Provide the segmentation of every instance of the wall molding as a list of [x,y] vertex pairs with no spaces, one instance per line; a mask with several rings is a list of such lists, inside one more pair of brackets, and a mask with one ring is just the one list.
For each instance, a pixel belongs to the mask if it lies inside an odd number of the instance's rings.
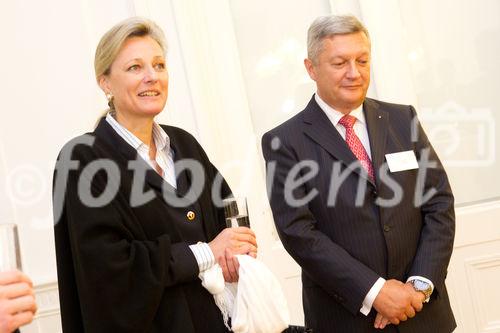
[[479,327],[481,332],[498,332],[500,329],[500,315],[493,321],[486,317],[487,310],[484,307],[486,301],[479,298],[484,294],[483,292],[485,285],[481,276],[485,271],[494,268],[500,268],[500,253],[496,254],[481,256],[465,260],[466,275],[471,295],[472,303],[477,327]]
[[38,306],[38,311],[35,317],[35,319],[53,316],[55,315],[60,316],[60,307],[59,300],[58,285],[57,281],[47,282],[38,284],[34,286],[36,298]]
[[38,306],[38,310],[31,323],[21,328],[21,333],[58,333],[62,332],[58,288],[57,281],[50,280],[42,283],[38,282],[34,285],[35,298]]
[[[454,249],[498,240],[500,239],[500,228],[498,228],[498,216],[500,216],[500,200],[463,207],[456,208],[456,231]],[[481,221],[481,227],[478,229],[478,221]]]

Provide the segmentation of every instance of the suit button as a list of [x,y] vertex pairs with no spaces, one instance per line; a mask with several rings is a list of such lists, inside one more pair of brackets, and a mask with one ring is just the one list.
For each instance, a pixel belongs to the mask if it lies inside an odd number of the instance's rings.
[[385,232],[389,232],[391,229],[392,228],[388,225],[384,225],[383,229]]
[[194,212],[192,211],[188,211],[186,215],[186,216],[189,221],[193,221],[194,220],[196,216]]

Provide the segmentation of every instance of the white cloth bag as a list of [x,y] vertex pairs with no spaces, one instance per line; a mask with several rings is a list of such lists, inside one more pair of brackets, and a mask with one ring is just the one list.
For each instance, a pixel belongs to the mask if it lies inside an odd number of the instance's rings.
[[[280,333],[289,326],[290,318],[286,300],[278,280],[262,262],[247,255],[236,255],[239,262],[239,282],[234,284],[225,283],[221,267],[216,264],[199,275],[203,285],[214,297],[215,302],[221,311],[226,327],[237,333]],[[228,317],[231,317],[231,327],[228,326]]]

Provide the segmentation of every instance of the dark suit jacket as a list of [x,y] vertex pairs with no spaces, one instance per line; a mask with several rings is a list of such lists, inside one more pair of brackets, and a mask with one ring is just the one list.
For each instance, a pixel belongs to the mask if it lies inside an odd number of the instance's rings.
[[[274,178],[269,189],[271,206],[279,235],[286,249],[302,268],[303,298],[306,326],[312,327],[315,333],[332,332],[363,332],[380,331],[373,328],[375,309],[367,317],[359,312],[365,296],[378,278],[395,279],[405,282],[409,276],[420,275],[429,279],[436,285],[431,300],[417,316],[397,326],[400,332],[451,332],[455,326],[445,286],[445,278],[454,240],[454,219],[453,196],[444,170],[420,125],[416,124],[418,135],[416,142],[412,141],[412,122],[416,115],[413,107],[386,103],[366,98],[363,107],[366,118],[374,169],[377,173],[384,163],[385,154],[413,150],[418,160],[424,148],[430,149],[429,159],[437,162],[437,168],[428,170],[425,179],[425,192],[433,186],[438,192],[422,206],[414,206],[414,198],[417,169],[388,174],[402,189],[403,197],[400,203],[391,207],[381,207],[374,202],[376,198],[391,199],[395,193],[377,175],[375,184],[369,181],[366,174],[355,168],[340,185],[334,207],[327,204],[329,191],[339,184],[338,178],[330,182],[335,163],[343,171],[356,159],[344,140],[312,97],[305,110],[264,135],[262,141],[263,152],[268,166],[268,178],[273,171]],[[319,171],[302,184],[288,189],[294,198],[304,198],[308,195],[314,195],[313,199],[295,208],[287,204],[285,182],[288,175],[296,163],[307,160],[318,162]],[[360,180],[368,182],[361,206],[355,207],[358,184]],[[298,175],[307,176],[311,169],[303,168]],[[396,331],[391,324],[386,331]]]
[[[212,204],[211,193],[212,184],[217,172],[201,147],[191,135],[179,128],[162,126],[170,137],[176,160],[191,159],[197,161],[204,167],[205,185],[198,200],[187,207],[174,207],[166,202],[161,195],[163,186],[169,189],[167,195],[183,195],[189,187],[192,175],[185,171],[178,176],[178,189],[174,190],[155,172],[143,162],[143,166],[147,170],[144,192],[153,191],[153,199],[139,206],[132,206],[130,202],[133,174],[127,167],[128,162],[136,159],[136,151],[121,138],[103,118],[94,132],[89,134],[95,141],[92,146],[81,144],[76,146],[71,153],[72,159],[79,162],[78,169],[70,171],[64,182],[67,186],[66,191],[57,191],[58,174],[63,177],[64,159],[60,153],[55,174],[54,204],[63,202],[62,216],[55,224],[55,234],[59,289],[63,330],[68,333],[129,332],[226,332],[221,315],[212,297],[202,286],[198,277],[199,269],[194,256],[188,246],[199,241],[211,241],[225,226],[223,211]],[[89,207],[82,203],[78,194],[77,185],[80,178],[91,184],[91,191],[94,197],[101,195],[107,186],[117,191],[117,195],[107,204],[101,207]],[[119,174],[108,175],[102,169],[95,174],[82,172],[91,162],[98,163],[99,159],[111,160],[119,167]],[[223,181],[222,196],[227,196],[230,192],[227,184]],[[191,222],[186,216],[188,211],[194,212],[196,216]]]

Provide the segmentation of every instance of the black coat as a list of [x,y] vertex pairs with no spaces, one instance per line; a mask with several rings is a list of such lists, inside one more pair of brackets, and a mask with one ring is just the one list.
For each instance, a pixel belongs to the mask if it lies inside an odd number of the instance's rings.
[[[380,332],[372,327],[376,313],[373,308],[368,318],[359,312],[365,296],[378,278],[395,279],[406,282],[407,277],[417,275],[426,277],[434,283],[435,289],[431,299],[415,317],[398,325],[399,332],[451,332],[455,325],[445,285],[445,279],[454,241],[454,218],[453,197],[446,174],[420,125],[413,122],[416,116],[412,107],[365,99],[364,108],[374,169],[377,174],[384,163],[385,154],[411,150],[420,158],[422,149],[428,148],[430,160],[437,161],[437,167],[429,170],[425,178],[425,193],[432,187],[436,189],[436,194],[422,206],[415,207],[414,199],[417,169],[388,174],[402,189],[403,197],[400,203],[391,207],[382,207],[375,203],[376,198],[391,199],[395,193],[377,177],[375,185],[358,169],[350,173],[339,188],[334,206],[327,204],[328,195],[332,187],[331,178],[334,165],[340,165],[343,172],[356,158],[344,140],[312,97],[305,110],[263,136],[262,144],[265,161],[273,165],[274,181],[271,185],[270,201],[278,232],[285,248],[302,268],[303,298],[306,326],[313,328],[315,333],[345,332]],[[317,192],[313,199],[295,208],[287,204],[285,182],[289,173],[299,161],[317,161],[319,171],[291,193],[298,199]],[[368,182],[361,206],[355,207],[357,187],[360,179]],[[385,331],[396,331],[391,324]],[[416,136],[412,136],[412,128],[416,129]],[[302,169],[300,176],[310,171]]]
[[[130,199],[134,173],[126,166],[137,157],[136,151],[121,138],[103,118],[93,132],[69,142],[65,147],[69,148],[76,140],[95,139],[92,145],[80,144],[75,146],[70,155],[79,165],[67,173],[61,170],[70,165],[64,160],[64,147],[58,159],[54,180],[54,207],[63,207],[59,218],[55,208],[55,234],[59,289],[63,331],[68,333],[131,332],[226,332],[221,315],[211,295],[202,286],[198,277],[199,269],[194,256],[188,246],[199,241],[211,241],[225,226],[223,211],[213,205],[211,194],[213,181],[218,173],[197,141],[188,133],[178,128],[162,125],[170,138],[176,161],[191,159],[199,162],[204,170],[204,188],[198,200],[186,207],[173,207],[162,196],[162,186],[166,197],[183,196],[191,185],[193,175],[185,171],[178,174],[176,191],[143,161],[139,163],[146,173],[144,191],[153,193],[153,199],[139,205],[132,205]],[[90,207],[83,203],[78,193],[78,183],[81,177],[89,186],[93,197],[101,196],[108,187],[117,191],[113,199],[101,207]],[[102,169],[92,173],[92,165],[99,166],[101,159],[112,160],[120,172],[107,175]],[[220,193],[223,198],[231,194],[228,185],[223,180]],[[186,217],[189,211],[195,214],[193,221]],[[60,184],[66,185],[66,189],[61,189]]]

